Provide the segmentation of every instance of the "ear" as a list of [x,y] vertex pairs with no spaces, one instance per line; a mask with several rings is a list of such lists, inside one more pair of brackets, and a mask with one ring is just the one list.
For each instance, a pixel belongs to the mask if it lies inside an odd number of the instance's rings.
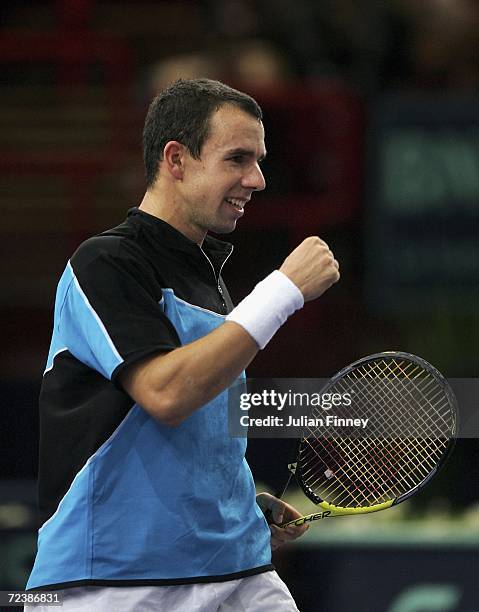
[[163,163],[166,170],[171,176],[177,180],[182,180],[184,171],[185,146],[176,141],[170,141],[164,146],[163,157]]

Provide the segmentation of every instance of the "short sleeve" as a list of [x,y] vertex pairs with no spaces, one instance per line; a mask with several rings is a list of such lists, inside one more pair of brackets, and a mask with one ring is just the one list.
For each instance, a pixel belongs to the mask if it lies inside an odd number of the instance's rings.
[[61,298],[61,305],[56,313],[56,325],[61,344],[79,360],[115,382],[120,371],[126,366],[156,352],[166,352],[178,347],[181,343],[174,327],[160,307],[161,287],[148,263],[134,252],[121,249],[113,242],[116,238],[101,238],[100,246],[86,243],[74,256],[67,266],[59,286],[57,301]]

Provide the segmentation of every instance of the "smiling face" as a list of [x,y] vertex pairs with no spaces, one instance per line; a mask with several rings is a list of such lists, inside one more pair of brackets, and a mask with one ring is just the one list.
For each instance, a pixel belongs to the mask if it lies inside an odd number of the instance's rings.
[[253,191],[265,189],[265,181],[258,163],[265,157],[264,128],[260,121],[232,104],[225,104],[211,115],[209,134],[202,147],[200,159],[193,158],[185,148],[182,157],[183,165],[181,181],[177,181],[177,203],[181,212],[181,226],[177,228],[191,239],[200,243],[208,231],[222,234],[231,232],[235,229],[237,220],[243,215],[245,206],[251,198]]

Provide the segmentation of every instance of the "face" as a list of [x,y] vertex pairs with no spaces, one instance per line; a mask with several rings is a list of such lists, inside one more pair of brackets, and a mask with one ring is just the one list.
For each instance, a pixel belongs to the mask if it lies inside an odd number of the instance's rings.
[[219,233],[229,233],[235,229],[237,220],[243,216],[254,191],[265,189],[265,181],[259,165],[266,154],[264,139],[264,128],[259,120],[234,106],[227,104],[219,108],[210,118],[210,133],[202,148],[200,160],[193,159],[187,151],[184,156],[183,176],[178,188],[180,192],[182,215],[185,226],[182,231],[191,239],[200,243],[208,231]]

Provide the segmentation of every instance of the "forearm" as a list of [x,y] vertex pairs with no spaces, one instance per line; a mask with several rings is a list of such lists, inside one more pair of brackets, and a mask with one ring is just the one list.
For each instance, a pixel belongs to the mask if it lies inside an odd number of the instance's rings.
[[259,349],[258,344],[240,325],[232,322],[227,322],[206,336],[170,352],[150,359],[140,367],[128,369],[120,380],[125,389],[133,396],[138,403],[160,421],[173,426],[178,425],[199,408],[231,385],[254,358]]

